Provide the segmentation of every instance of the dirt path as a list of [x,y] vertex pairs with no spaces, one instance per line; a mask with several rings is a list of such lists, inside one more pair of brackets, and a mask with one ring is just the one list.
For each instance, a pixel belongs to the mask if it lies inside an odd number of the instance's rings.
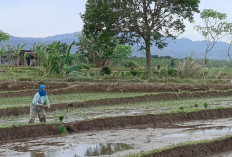
[[[21,90],[34,89],[38,89],[38,83],[36,82],[25,82],[21,81],[23,82],[13,81],[15,82],[0,82],[0,91],[16,91]],[[48,83],[50,82],[46,83],[46,85],[48,89],[55,89],[68,87],[68,84],[66,83]]]

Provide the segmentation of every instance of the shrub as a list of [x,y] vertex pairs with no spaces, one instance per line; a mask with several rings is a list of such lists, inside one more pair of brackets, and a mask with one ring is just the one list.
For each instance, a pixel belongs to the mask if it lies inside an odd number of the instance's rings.
[[184,107],[179,107],[179,110],[184,110]]
[[132,70],[130,71],[131,75],[136,76],[140,73],[139,72],[135,70]]
[[135,61],[129,60],[130,61],[126,61],[124,64],[125,67],[128,68],[134,67],[135,68],[139,67],[139,66]]
[[111,74],[111,69],[108,67],[103,67],[100,72],[101,75],[106,75],[104,74],[109,75]]
[[197,107],[200,105],[196,104],[193,106],[197,108]]
[[168,71],[167,71],[169,76],[173,76],[176,77],[178,72],[177,71],[176,69],[170,68],[169,67]]
[[190,57],[189,57],[185,59],[184,60],[183,62],[179,62],[177,66],[177,70],[178,74],[181,78],[195,78],[201,75],[199,74],[202,74],[202,70],[203,70],[202,66],[196,61]]
[[60,133],[62,134],[66,134],[67,130],[65,125],[61,125],[59,128]]
[[162,77],[168,76],[168,72],[167,69],[160,69],[158,74],[161,78]]

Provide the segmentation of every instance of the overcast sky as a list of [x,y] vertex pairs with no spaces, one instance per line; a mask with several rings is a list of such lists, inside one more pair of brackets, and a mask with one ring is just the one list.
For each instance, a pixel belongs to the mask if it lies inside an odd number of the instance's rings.
[[[86,0],[0,0],[0,29],[14,36],[23,37],[44,37],[61,34],[77,32],[82,30],[83,23],[80,17],[80,13],[84,13]],[[213,9],[227,14],[230,21],[232,21],[232,0],[201,0],[200,6],[200,10],[207,9]],[[194,40],[203,40],[200,34],[193,30],[193,25],[186,22],[186,32],[179,37],[185,37]],[[195,15],[195,25],[200,23],[199,15]]]

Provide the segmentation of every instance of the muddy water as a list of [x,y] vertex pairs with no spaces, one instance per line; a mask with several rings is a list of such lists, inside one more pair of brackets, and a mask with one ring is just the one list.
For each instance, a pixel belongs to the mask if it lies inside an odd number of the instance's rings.
[[26,152],[26,153],[11,155],[13,156],[28,157],[26,156],[41,157],[46,157],[44,156],[53,157],[60,157],[75,156],[73,157],[80,156],[93,156],[110,155],[117,152],[125,150],[133,149],[133,146],[126,144],[120,143],[94,144],[84,144],[72,145],[66,146],[66,144],[62,143],[50,143],[51,145],[56,146],[65,146],[61,149],[55,150],[42,151],[44,150],[31,150],[27,147],[18,147],[18,146],[11,148],[15,150],[15,151],[22,152]]
[[173,138],[173,139],[178,138],[187,138],[192,136],[196,136],[194,137],[199,138],[198,136],[205,136],[203,135],[212,133],[221,134],[232,134],[232,126],[229,127],[223,127],[209,128],[193,129],[182,131],[176,133],[164,135],[159,137],[155,136],[155,137],[151,139],[154,140],[159,140],[164,139],[162,140]]
[[63,156],[94,156],[94,152],[96,156],[124,156],[129,154],[138,153],[142,151],[147,151],[162,148],[168,146],[185,142],[204,140],[208,140],[228,135],[232,135],[232,118],[228,119],[222,119],[207,121],[197,121],[185,123],[167,124],[167,126],[163,128],[151,128],[147,126],[143,126],[135,128],[131,128],[114,130],[97,131],[97,132],[92,131],[88,132],[57,137],[50,137],[34,140],[24,141],[0,145],[0,156],[20,156],[24,157],[29,156],[44,156],[48,157]]
[[212,157],[232,157],[232,151],[229,152],[218,154]]
[[[113,106],[101,107],[81,108],[77,108],[65,110],[59,110],[52,112],[46,112],[47,123],[48,122],[59,122],[58,116],[63,115],[64,115],[64,121],[65,123],[80,120],[92,119],[96,118],[107,117],[124,116],[131,115],[156,114],[166,112],[179,110],[179,107],[182,106],[186,109],[192,109],[194,108],[193,104],[199,104],[199,108],[203,108],[203,105],[206,101],[209,105],[210,103],[209,108],[211,109],[219,107],[231,107],[231,101],[232,99],[228,97],[224,98],[214,98],[200,99],[184,100],[161,102],[153,102],[141,103],[134,105],[125,105]],[[17,124],[27,124],[29,119],[29,114],[26,114],[28,115],[5,117],[0,117],[0,127],[11,126]],[[35,123],[39,123],[38,117],[36,117]],[[174,104],[176,105],[171,105]]]

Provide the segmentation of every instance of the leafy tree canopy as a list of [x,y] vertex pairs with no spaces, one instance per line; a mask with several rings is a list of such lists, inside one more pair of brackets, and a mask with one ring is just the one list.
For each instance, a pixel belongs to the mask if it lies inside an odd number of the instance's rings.
[[2,41],[9,40],[9,35],[8,34],[3,32],[3,31],[0,30],[0,43]]
[[151,55],[150,48],[153,43],[160,49],[164,48],[168,44],[165,42],[165,38],[176,38],[179,34],[184,32],[185,25],[184,24],[184,19],[188,19],[191,23],[193,20],[193,12],[199,12],[198,7],[200,0],[88,0],[86,6],[86,12],[82,16],[84,23],[84,32],[87,36],[91,34],[92,35],[100,35],[106,41],[111,42],[111,37],[115,37],[122,39],[121,42],[138,43],[143,39],[144,43],[141,48],[146,50],[147,65],[148,71],[151,75],[152,72],[151,61]]

